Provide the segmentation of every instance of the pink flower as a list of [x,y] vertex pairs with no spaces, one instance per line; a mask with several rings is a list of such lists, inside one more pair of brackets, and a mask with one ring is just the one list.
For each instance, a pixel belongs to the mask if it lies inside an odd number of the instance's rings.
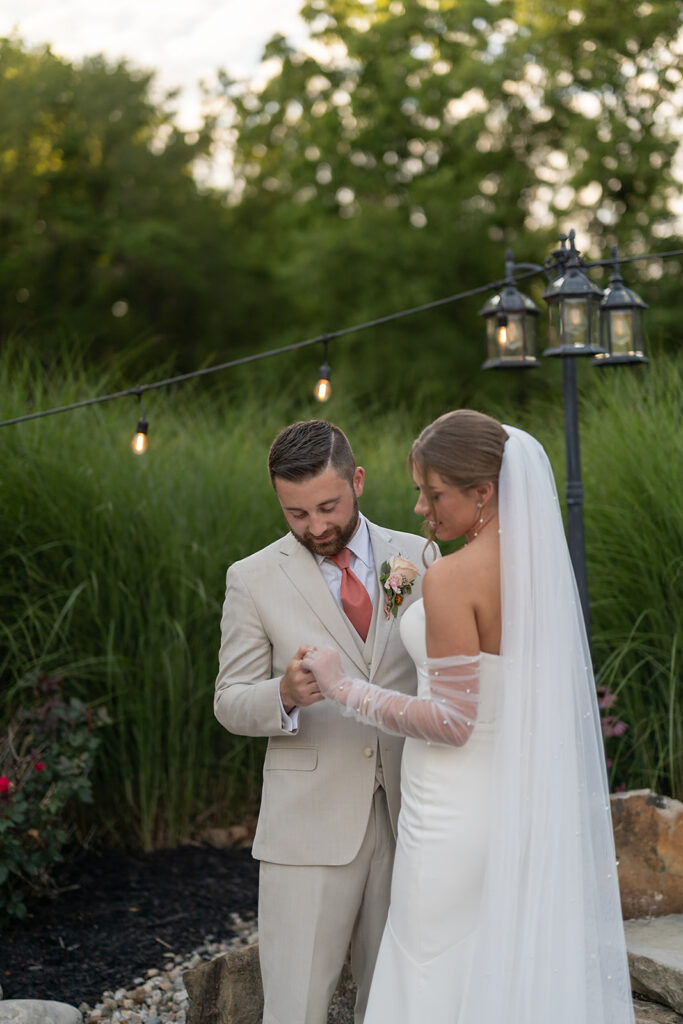
[[0,776],[0,793],[8,793],[11,787],[11,782],[8,777],[3,775],[4,776]]
[[626,723],[617,719],[615,716],[609,715],[603,718],[601,723],[603,735],[606,737],[618,737],[624,734],[628,727]]
[[402,577],[398,572],[393,572],[387,578],[384,585],[387,590],[391,589],[396,594],[400,593],[403,583]]
[[412,584],[419,575],[419,571],[414,564],[400,555],[392,557],[389,564],[390,569],[392,574],[397,573],[400,577],[403,584]]
[[44,762],[37,762],[34,767],[35,772],[43,772],[45,768],[45,766]]
[[604,686],[599,686],[597,689],[598,704],[601,709],[609,709],[617,700],[616,696],[610,692],[608,688]]

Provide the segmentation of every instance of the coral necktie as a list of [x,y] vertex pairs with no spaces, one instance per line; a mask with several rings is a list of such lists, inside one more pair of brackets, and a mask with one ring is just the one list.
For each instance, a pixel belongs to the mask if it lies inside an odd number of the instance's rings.
[[341,587],[341,600],[344,611],[350,621],[361,637],[365,642],[369,630],[373,609],[370,597],[364,585],[350,568],[351,552],[349,548],[344,548],[336,555],[328,557],[342,570]]

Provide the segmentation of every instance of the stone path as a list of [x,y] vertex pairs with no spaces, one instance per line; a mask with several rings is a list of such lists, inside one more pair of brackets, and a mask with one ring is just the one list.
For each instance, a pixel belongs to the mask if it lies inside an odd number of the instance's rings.
[[683,1014],[683,913],[650,919],[625,921],[625,928],[631,978],[634,989],[656,1000],[669,1006],[679,1014]]

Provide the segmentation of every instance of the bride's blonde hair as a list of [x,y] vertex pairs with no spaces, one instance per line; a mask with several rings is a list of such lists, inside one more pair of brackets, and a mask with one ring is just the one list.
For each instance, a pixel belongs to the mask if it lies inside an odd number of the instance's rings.
[[504,446],[508,436],[502,425],[495,419],[485,414],[469,409],[459,409],[445,414],[423,429],[411,447],[408,460],[411,469],[416,468],[423,474],[430,469],[435,472],[445,481],[464,490],[492,481],[496,492],[502,460]]

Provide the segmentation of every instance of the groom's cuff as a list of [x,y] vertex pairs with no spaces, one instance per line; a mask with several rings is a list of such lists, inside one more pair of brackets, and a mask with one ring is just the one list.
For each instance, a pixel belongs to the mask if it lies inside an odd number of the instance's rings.
[[282,727],[284,731],[292,733],[298,730],[299,707],[295,707],[288,713],[285,711],[279,691],[278,696],[280,704],[281,718]]

